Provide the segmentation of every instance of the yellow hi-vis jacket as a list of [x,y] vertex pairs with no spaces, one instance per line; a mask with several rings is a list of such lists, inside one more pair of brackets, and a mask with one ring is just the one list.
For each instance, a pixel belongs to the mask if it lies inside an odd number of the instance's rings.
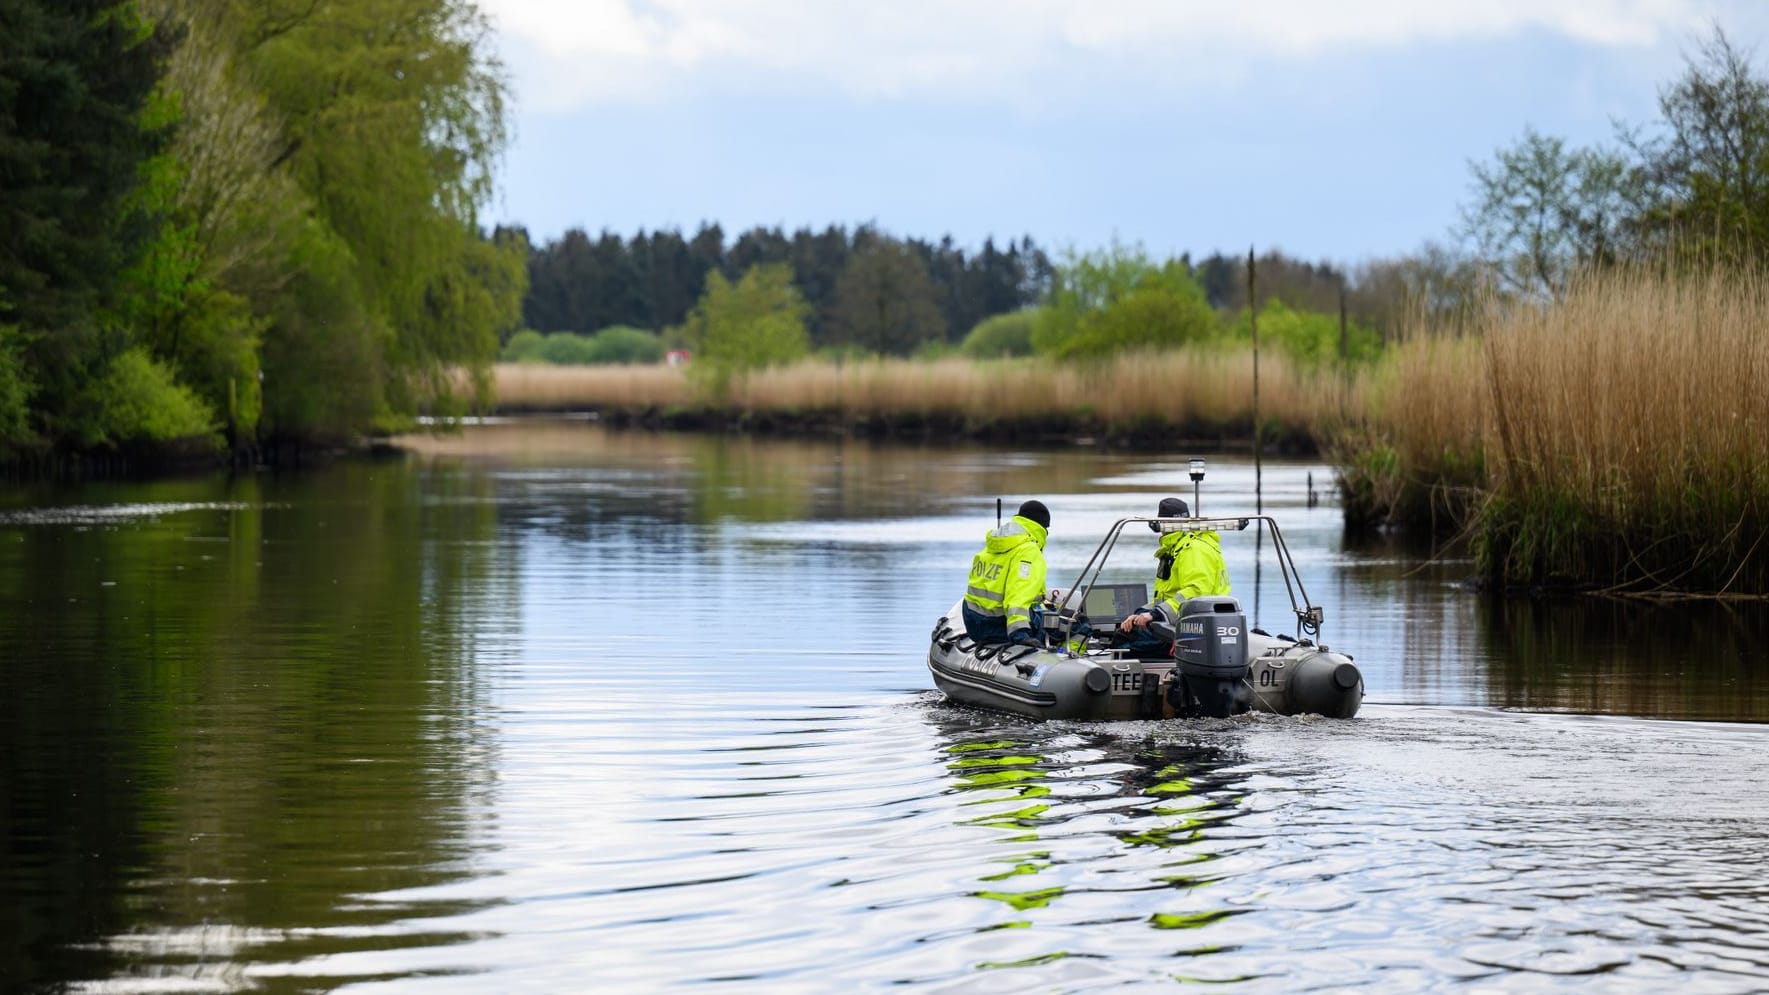
[[1179,620],[1181,603],[1191,598],[1206,595],[1225,595],[1230,593],[1230,582],[1220,547],[1220,536],[1215,530],[1168,532],[1162,536],[1155,557],[1166,562],[1157,572],[1154,598],[1142,611],[1158,612],[1172,624]]
[[1030,629],[1030,608],[1041,601],[1045,593],[1046,565],[1042,552],[1047,536],[1046,528],[1024,517],[1015,516],[987,534],[984,549],[974,557],[964,601],[975,611],[985,616],[1005,617],[1007,634],[1010,640],[1018,630]]

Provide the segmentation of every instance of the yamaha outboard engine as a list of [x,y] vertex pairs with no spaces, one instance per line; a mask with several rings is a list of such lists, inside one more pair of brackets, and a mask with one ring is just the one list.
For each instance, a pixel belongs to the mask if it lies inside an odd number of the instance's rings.
[[1237,600],[1226,596],[1200,596],[1184,602],[1175,630],[1174,655],[1177,661],[1173,683],[1169,690],[1169,702],[1178,715],[1224,717],[1246,710],[1250,702],[1245,687],[1248,668],[1245,617]]

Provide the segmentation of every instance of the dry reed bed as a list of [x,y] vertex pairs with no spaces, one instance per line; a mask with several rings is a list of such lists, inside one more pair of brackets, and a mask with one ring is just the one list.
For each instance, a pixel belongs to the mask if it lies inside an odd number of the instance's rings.
[[[960,420],[971,426],[1064,419],[1105,427],[1152,425],[1251,426],[1254,360],[1248,350],[1223,352],[1179,352],[1125,356],[1098,363],[1057,363],[1039,360],[883,360],[841,363],[813,361],[757,371],[732,382],[727,407],[734,411],[829,415],[845,419],[917,417]],[[496,370],[498,404],[506,410],[663,409],[698,404],[692,382],[679,370],[660,367],[554,367],[502,364]],[[1334,374],[1299,370],[1281,357],[1267,354],[1260,364],[1260,412],[1265,423],[1302,434],[1339,423],[1346,404],[1346,389]]]
[[691,402],[692,390],[679,369],[660,365],[583,367],[536,364],[499,363],[494,369],[494,387],[499,409],[555,411],[600,408],[625,408],[670,407]]
[[1555,309],[1522,309],[1496,318],[1485,333],[1492,405],[1492,487],[1499,494],[1554,490],[1569,494],[1619,524],[1666,508],[1734,515],[1769,491],[1769,302],[1759,279],[1650,282],[1638,279],[1587,281]]
[[1556,307],[1496,313],[1484,333],[1492,409],[1488,444],[1491,497],[1483,533],[1495,571],[1535,581],[1560,576],[1606,579],[1629,588],[1769,593],[1769,550],[1763,549],[1769,503],[1769,297],[1760,278],[1739,275],[1680,279],[1636,273],[1585,278]]
[[1763,542],[1769,518],[1769,298],[1761,279],[1735,275],[1675,278],[1659,272],[1629,271],[1585,276],[1554,305],[1490,305],[1466,338],[1417,338],[1392,352],[1378,378],[1363,384],[1353,405],[1366,419],[1340,442],[1350,492],[1393,519],[1467,527],[1484,571],[1495,582],[1514,584],[1575,583],[1622,590],[1769,594],[1769,551]]

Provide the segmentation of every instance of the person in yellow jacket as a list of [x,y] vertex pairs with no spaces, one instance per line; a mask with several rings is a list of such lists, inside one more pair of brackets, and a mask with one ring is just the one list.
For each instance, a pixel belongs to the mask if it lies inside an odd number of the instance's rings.
[[1045,594],[1046,565],[1043,555],[1050,519],[1048,510],[1041,501],[1027,500],[1010,520],[987,533],[983,550],[974,557],[961,612],[968,637],[980,644],[1010,643],[1043,646],[1042,600]]
[[[1120,623],[1119,630],[1129,636],[1123,647],[1138,655],[1171,653],[1171,643],[1148,629],[1149,623],[1159,617],[1170,626],[1178,623],[1182,603],[1192,597],[1230,594],[1230,581],[1220,547],[1220,535],[1214,530],[1189,531],[1175,525],[1151,522],[1151,528],[1163,534],[1155,554],[1158,562],[1153,600]],[[1165,498],[1158,505],[1157,518],[1189,518],[1191,510],[1181,498]]]

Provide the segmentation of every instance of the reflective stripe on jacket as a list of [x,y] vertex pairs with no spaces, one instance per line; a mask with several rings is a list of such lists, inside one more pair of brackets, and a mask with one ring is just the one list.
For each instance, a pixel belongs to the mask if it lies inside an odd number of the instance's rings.
[[1041,601],[1045,593],[1046,566],[1042,553],[1047,534],[1045,528],[1024,517],[1015,517],[988,533],[983,550],[974,557],[964,601],[979,614],[1005,618],[1009,638],[1017,631],[1030,628],[1030,609]]
[[1197,532],[1177,531],[1163,534],[1156,558],[1169,560],[1165,578],[1157,574],[1154,599],[1141,610],[1148,612],[1159,611],[1170,622],[1178,622],[1181,604],[1188,599],[1203,595],[1225,595],[1230,593],[1230,582],[1220,548],[1220,536],[1215,530]]

